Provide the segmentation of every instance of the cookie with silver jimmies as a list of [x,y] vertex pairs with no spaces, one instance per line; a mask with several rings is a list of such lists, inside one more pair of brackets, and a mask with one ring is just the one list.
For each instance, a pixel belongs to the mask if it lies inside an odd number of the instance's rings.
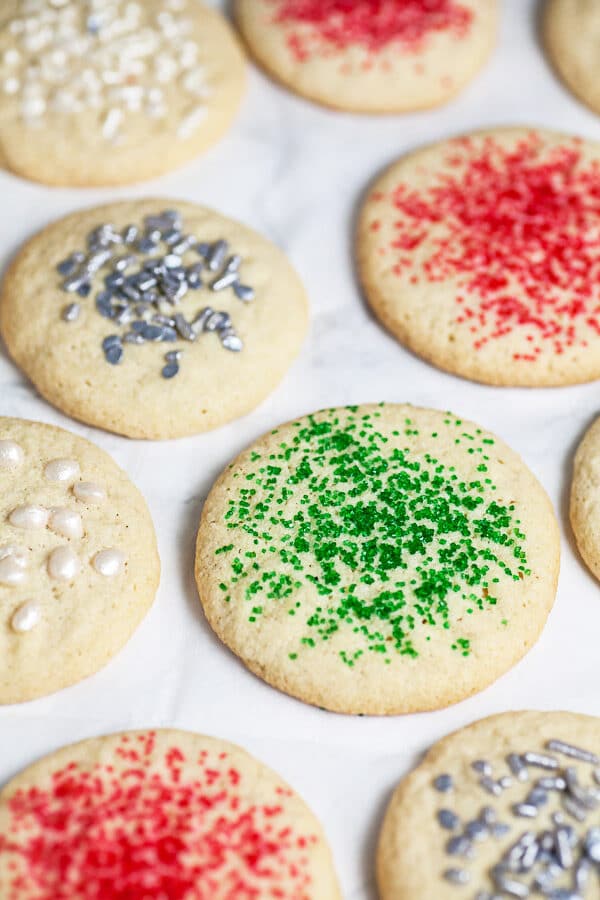
[[123,647],[150,608],[158,586],[160,566],[153,524],[144,499],[126,475],[107,454],[93,444],[61,428],[14,418],[0,418],[0,704],[23,702],[62,689],[98,671]]
[[508,900],[541,896],[555,900],[599,900],[600,885],[600,719],[566,712],[522,712],[506,713],[476,722],[436,743],[415,770],[401,781],[391,800],[382,826],[377,855],[377,876],[381,900]]
[[282,252],[254,231],[213,211],[185,202],[153,199],[120,203],[75,213],[47,227],[24,246],[9,269],[0,294],[0,328],[11,356],[47,400],[75,419],[131,437],[155,439],[173,438],[209,430],[251,411],[277,386],[299,351],[307,329],[307,302],[302,283]]
[[230,27],[219,13],[193,0],[3,0],[0,16],[0,163],[23,177],[53,185],[82,186],[125,184],[155,177],[187,163],[217,141],[231,125],[242,96],[245,79],[245,58]]

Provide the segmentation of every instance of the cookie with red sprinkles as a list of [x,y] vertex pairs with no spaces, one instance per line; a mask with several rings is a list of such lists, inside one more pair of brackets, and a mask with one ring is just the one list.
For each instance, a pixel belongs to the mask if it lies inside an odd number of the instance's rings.
[[360,215],[357,238],[358,263],[366,295],[377,316],[398,339],[417,354],[441,368],[470,379],[496,385],[541,386],[580,383],[600,378],[600,145],[569,136],[533,129],[511,128],[476,133],[430,146],[402,158],[384,173],[372,187]]
[[4,900],[213,900],[335,900],[340,897],[330,852],[320,825],[300,797],[274,773],[238,747],[219,740],[181,731],[159,730],[119,734],[70,745],[36,763],[12,780],[0,795],[0,897]]
[[487,60],[495,43],[497,27],[497,0],[236,0],[235,11],[240,30],[254,58],[272,76],[296,93],[333,108],[368,113],[401,112],[431,107],[444,103],[465,87]]

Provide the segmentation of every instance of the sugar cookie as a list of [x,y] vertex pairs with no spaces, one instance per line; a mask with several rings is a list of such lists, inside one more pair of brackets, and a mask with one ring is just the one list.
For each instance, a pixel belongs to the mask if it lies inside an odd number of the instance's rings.
[[546,0],[542,28],[544,42],[551,61],[565,83],[581,101],[600,114],[600,65],[598,51],[600,40],[600,8],[596,0]]
[[[0,419],[0,704],[21,702],[54,692],[98,671],[126,643],[153,602],[159,579],[159,562],[152,520],[141,494],[107,454],[89,442],[57,427],[11,418]],[[95,498],[79,491],[85,479],[93,479],[98,488]],[[116,557],[120,565],[97,566],[98,558],[111,560]]]
[[193,0],[4,0],[0,24],[0,159],[6,167],[25,177],[49,184],[75,186],[123,184],[156,177],[191,160],[221,137],[230,125],[240,103],[245,78],[243,54],[223,16]]
[[516,128],[477,133],[427,147],[405,157],[391,167],[371,188],[360,217],[357,239],[358,263],[367,298],[384,325],[404,344],[431,363],[456,374],[489,384],[535,386],[571,384],[600,378],[600,319],[597,300],[597,284],[600,271],[600,145],[545,131]]
[[239,26],[253,56],[270,74],[296,92],[325,105],[344,110],[375,113],[401,112],[434,106],[446,102],[470,81],[488,58],[495,42],[497,26],[497,0],[356,0],[352,3],[342,0],[237,0],[235,8]]
[[499,439],[454,415],[406,406],[384,404],[324,411],[281,426],[259,440],[227,467],[206,500],[197,541],[196,576],[200,598],[211,627],[255,674],[287,693],[330,710],[349,713],[394,714],[444,707],[484,688],[515,664],[538,638],[554,600],[559,562],[559,530],[547,495],[519,457]]
[[581,556],[595,576],[600,580],[600,419],[597,419],[587,432],[578,448],[575,458],[570,501],[570,517],[573,530]]
[[287,900],[335,900],[340,897],[330,853],[321,827],[303,801],[277,775],[240,748],[223,741],[182,731],[158,730],[112,735],[66,747],[34,764],[11,781],[0,795],[0,898],[6,900],[66,900],[93,896],[99,900],[124,900],[137,897],[225,900],[276,897]]
[[557,900],[594,900],[599,896],[598,865],[600,858],[600,831],[598,824],[600,761],[600,719],[568,713],[512,712],[480,721],[449,736],[434,746],[416,770],[401,782],[389,805],[379,842],[377,868],[381,900],[506,900],[540,895]]
[[251,230],[212,211],[187,203],[146,200],[120,203],[73,214],[49,226],[30,241],[17,256],[5,278],[0,301],[0,327],[10,353],[46,399],[74,418],[127,436],[153,439],[172,438],[209,430],[250,411],[274,389],[298,352],[307,328],[307,302],[301,282],[280,250]]

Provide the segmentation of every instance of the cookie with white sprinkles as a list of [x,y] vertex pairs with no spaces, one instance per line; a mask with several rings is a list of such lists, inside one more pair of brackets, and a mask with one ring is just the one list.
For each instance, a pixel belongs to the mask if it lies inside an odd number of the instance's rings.
[[245,60],[235,37],[222,15],[193,0],[6,0],[0,12],[0,159],[7,168],[25,177],[50,184],[77,186],[123,184],[157,176],[190,161],[213,143],[229,128],[240,102],[245,82]]
[[445,102],[465,87],[487,60],[495,43],[497,28],[497,0],[335,0],[236,0],[234,7],[238,24],[252,55],[266,71],[295,92],[332,108],[369,113],[402,112],[431,107]]
[[14,418],[0,418],[0,704],[21,702],[54,692],[98,671],[125,644],[152,604],[158,585],[160,566],[152,522],[143,497],[108,455],[89,442],[59,428]]
[[563,712],[512,712],[482,720],[449,736],[434,746],[415,770],[399,784],[387,810],[378,846],[377,871],[381,900],[510,900],[542,897],[551,900],[596,900],[600,895],[600,719]]
[[276,387],[298,352],[307,328],[307,301],[301,282],[282,252],[255,232],[208,209],[180,201],[146,200],[120,203],[76,213],[47,227],[21,250],[6,275],[0,298],[0,324],[9,352],[47,400],[75,418],[131,437],[160,439],[204,432],[250,411]]
[[260,677],[289,694],[336,712],[373,714],[395,714],[443,707],[484,688],[515,664],[537,640],[554,601],[559,563],[559,530],[547,495],[519,457],[495,436],[451,414],[405,406],[380,404],[322,411],[274,429],[237,458],[216,482],[205,503],[197,543],[196,576],[200,597],[209,623],[222,640]]
[[65,747],[19,773],[0,794],[0,897],[4,900],[70,900],[93,897],[97,900],[150,900],[255,900],[271,898],[282,900],[339,900],[340,895],[329,849],[321,826],[301,798],[270,769],[238,747],[221,740],[176,730],[155,730],[112,735]]

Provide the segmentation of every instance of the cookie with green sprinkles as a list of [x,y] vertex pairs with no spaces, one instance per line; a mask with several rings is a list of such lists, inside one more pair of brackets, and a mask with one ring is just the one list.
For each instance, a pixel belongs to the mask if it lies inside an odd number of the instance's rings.
[[547,494],[519,457],[498,438],[456,415],[409,406],[380,404],[325,410],[278,427],[255,443],[226,468],[206,500],[197,540],[196,575],[200,598],[212,629],[252,671],[274,686],[305,701],[334,711],[357,714],[398,714],[445,707],[483,689],[514,665],[537,640],[554,601],[559,565],[559,529]]

